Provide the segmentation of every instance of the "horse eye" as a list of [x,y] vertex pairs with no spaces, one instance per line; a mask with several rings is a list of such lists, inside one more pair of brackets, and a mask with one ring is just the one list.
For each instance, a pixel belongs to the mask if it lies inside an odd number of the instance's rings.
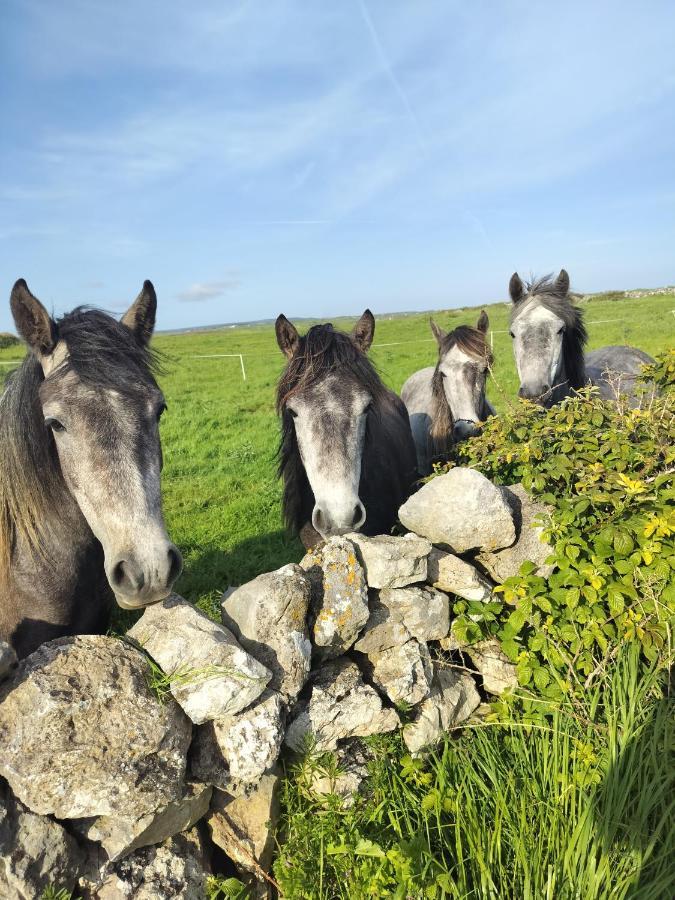
[[565,327],[564,324],[558,331],[559,336],[565,332]]
[[159,421],[161,418],[163,414],[168,408],[167,404],[164,402],[159,405],[156,414],[157,421]]
[[515,335],[513,331],[511,331],[513,330],[509,331],[510,337],[513,339],[515,339]]
[[297,418],[298,414],[295,410],[289,407],[287,407],[288,411],[293,419]]
[[50,428],[54,432],[58,433],[66,431],[64,424],[55,418],[51,417],[47,417],[45,420],[45,425]]

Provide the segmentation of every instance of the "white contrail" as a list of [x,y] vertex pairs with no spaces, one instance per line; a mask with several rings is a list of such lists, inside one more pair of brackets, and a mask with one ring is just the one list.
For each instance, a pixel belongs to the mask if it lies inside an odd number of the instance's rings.
[[387,56],[364,0],[359,0],[359,5],[362,17],[370,34],[372,41],[381,64],[401,102],[414,127],[419,144],[426,149],[426,144],[419,121],[407,98]]

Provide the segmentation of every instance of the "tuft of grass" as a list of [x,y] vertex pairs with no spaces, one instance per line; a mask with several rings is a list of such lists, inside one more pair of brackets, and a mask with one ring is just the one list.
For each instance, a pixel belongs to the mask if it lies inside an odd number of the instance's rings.
[[148,668],[146,674],[146,682],[149,689],[161,704],[172,696],[172,692],[178,687],[200,684],[206,681],[227,676],[244,681],[262,681],[225,665],[210,664],[200,667],[180,667],[169,673],[165,672],[151,657],[147,656]]
[[626,648],[588,693],[584,707],[565,701],[541,724],[511,718],[471,723],[424,760],[410,758],[395,735],[369,742],[375,758],[371,766],[368,792],[350,809],[313,796],[304,776],[311,765],[305,758],[291,767],[283,786],[282,842],[273,871],[286,897],[309,898],[489,898],[622,900],[636,897],[646,900],[668,897],[675,880],[673,718],[658,669],[641,675],[637,648]]
[[50,884],[43,891],[40,897],[40,900],[74,900],[74,893],[66,888],[59,888]]

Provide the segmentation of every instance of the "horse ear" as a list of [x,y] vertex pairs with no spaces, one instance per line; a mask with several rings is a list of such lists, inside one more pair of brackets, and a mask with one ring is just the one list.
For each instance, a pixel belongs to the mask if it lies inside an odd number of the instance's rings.
[[141,291],[134,302],[121,319],[122,323],[132,331],[141,345],[147,345],[151,338],[155,325],[157,302],[155,290],[151,282],[146,280]]
[[489,328],[489,319],[487,313],[483,309],[480,315],[476,326],[477,330],[484,334],[486,334]]
[[278,344],[283,353],[290,359],[294,354],[298,348],[300,341],[299,333],[293,324],[282,314],[278,316],[275,325],[275,329]]
[[37,298],[32,295],[24,279],[19,279],[14,285],[11,293],[10,304],[13,317],[18,332],[34,353],[43,357],[49,356],[53,352],[58,340],[57,326],[45,308]]
[[441,347],[443,340],[448,334],[442,329],[434,322],[433,318],[430,318],[430,327],[439,347]]
[[352,339],[357,346],[363,353],[367,353],[372,344],[375,328],[375,320],[371,311],[366,309],[352,331]]
[[517,272],[514,272],[509,283],[509,291],[510,297],[513,303],[517,303],[522,299],[524,292],[524,286],[522,281]]
[[556,280],[555,284],[557,292],[564,296],[568,293],[570,285],[570,279],[568,274],[565,269],[561,269],[559,274]]

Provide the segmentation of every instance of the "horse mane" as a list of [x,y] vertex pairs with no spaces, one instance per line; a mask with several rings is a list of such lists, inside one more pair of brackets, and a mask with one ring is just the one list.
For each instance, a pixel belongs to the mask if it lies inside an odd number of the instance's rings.
[[[310,388],[338,370],[345,377],[351,376],[371,394],[372,408],[368,416],[362,462],[361,480],[365,488],[362,500],[368,512],[367,522],[377,521],[379,510],[383,520],[388,516],[392,490],[382,492],[376,484],[384,467],[389,477],[397,477],[399,492],[404,481],[407,489],[414,476],[414,448],[410,434],[407,413],[400,400],[383,383],[374,365],[349,336],[327,323],[314,326],[303,336],[280,378],[277,387],[276,408],[281,418],[281,437],[278,452],[279,465],[278,472],[284,484],[282,505],[285,524],[293,533],[298,533],[304,524],[311,520],[314,498],[300,455],[292,416],[286,404],[295,394]],[[410,467],[410,475],[402,470]]]
[[[448,453],[452,445],[452,436],[454,424],[451,410],[445,393],[440,367],[443,357],[455,346],[478,361],[491,366],[493,361],[493,355],[482,332],[472,326],[460,325],[443,337],[439,347],[438,360],[432,378],[432,394],[431,425],[429,434],[431,458],[440,457]],[[485,413],[485,397],[483,401],[484,406],[483,413]]]
[[512,324],[529,304],[534,300],[563,320],[565,327],[563,338],[563,359],[569,388],[573,391],[583,388],[587,383],[584,359],[584,351],[587,340],[587,333],[583,320],[583,311],[573,304],[567,288],[562,290],[551,274],[526,282],[526,292],[521,300],[514,304],[511,315]]
[[[21,365],[8,376],[0,402],[0,584],[8,578],[14,549],[19,541],[24,542],[32,553],[49,565],[53,562],[47,556],[48,539],[54,511],[61,509],[64,487],[53,437],[44,424],[39,391],[45,379],[40,361],[30,351]],[[68,372],[74,372],[82,382],[94,389],[110,388],[127,395],[137,392],[140,384],[154,378],[161,366],[158,354],[138,342],[130,329],[102,311],[79,307],[57,321],[58,336],[67,344],[68,356],[48,377],[55,380]]]

